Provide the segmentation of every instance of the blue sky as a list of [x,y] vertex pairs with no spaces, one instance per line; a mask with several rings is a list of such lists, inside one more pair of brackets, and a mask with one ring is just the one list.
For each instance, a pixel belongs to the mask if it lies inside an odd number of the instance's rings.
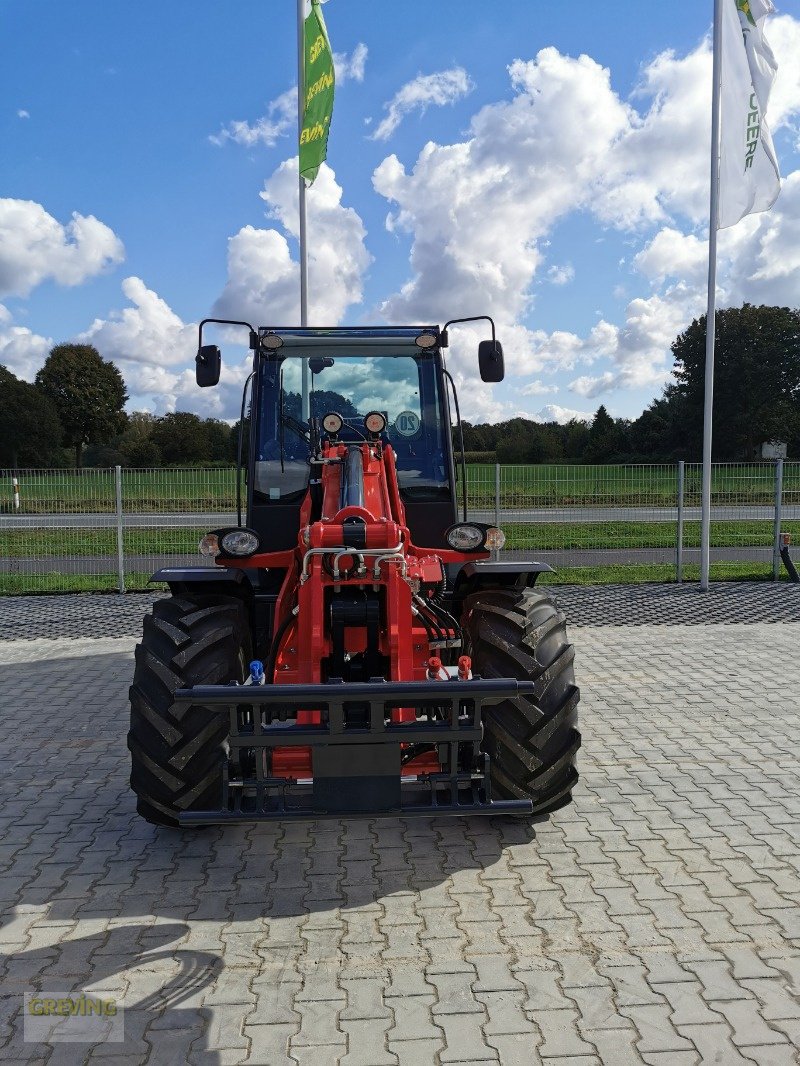
[[[331,0],[324,7],[333,49],[343,56],[326,171],[311,190],[312,324],[332,315],[344,323],[488,313],[499,319],[509,361],[509,380],[492,392],[477,385],[473,335],[464,334],[452,357],[470,417],[498,419],[521,413],[542,418],[592,412],[602,402],[619,415],[635,416],[662,388],[670,366],[669,339],[701,309],[708,104],[705,96],[711,2],[534,4],[462,2],[379,4],[358,0]],[[281,122],[280,99],[296,82],[295,3],[244,0],[228,6],[203,0],[137,3],[4,0],[0,6],[0,205],[0,361],[29,378],[52,343],[81,336],[120,364],[136,408],[187,409],[234,418],[243,354],[228,345],[227,375],[213,400],[190,384],[192,325],[212,310],[250,311],[262,322],[294,320],[296,242],[291,234],[293,126],[266,140],[255,132],[263,115]],[[721,247],[721,301],[798,303],[797,223],[800,192],[789,177],[798,167],[800,0],[785,0],[767,32],[780,61],[775,137],[787,186],[775,210],[727,231]],[[403,88],[408,107],[386,139],[373,139],[388,104]],[[86,231],[69,229],[74,214],[99,221]],[[766,254],[785,257],[785,269],[763,269]],[[248,124],[250,134],[220,135],[236,120]]]

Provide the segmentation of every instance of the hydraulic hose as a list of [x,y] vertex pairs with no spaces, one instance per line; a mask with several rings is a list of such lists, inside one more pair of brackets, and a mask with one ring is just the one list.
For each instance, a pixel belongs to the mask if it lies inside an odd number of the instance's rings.
[[273,683],[277,657],[282,639],[295,617],[295,609],[289,611],[281,623],[273,638],[265,668],[265,679],[268,684]]

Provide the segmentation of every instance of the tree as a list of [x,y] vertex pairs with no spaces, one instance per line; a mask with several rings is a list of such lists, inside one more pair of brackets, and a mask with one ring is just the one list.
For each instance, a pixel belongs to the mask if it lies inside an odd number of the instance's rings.
[[621,434],[616,422],[609,414],[605,406],[601,405],[596,412],[589,431],[587,444],[584,453],[584,458],[586,462],[594,464],[608,463],[619,454],[621,447]]
[[93,345],[61,344],[54,347],[36,377],[36,385],[55,407],[63,427],[65,443],[75,449],[75,466],[81,468],[83,448],[86,443],[106,443],[121,431],[127,421],[123,409],[128,396],[123,379],[115,364],[103,359]]
[[666,386],[663,396],[654,400],[644,412],[632,424],[630,430],[631,449],[635,457],[645,457],[650,460],[667,461],[685,458],[687,451],[687,425],[688,421],[686,400],[678,391],[675,384]]
[[[717,312],[713,433],[714,458],[721,459],[752,458],[762,441],[776,439],[792,442],[800,439],[800,311],[785,308],[744,304],[741,308],[730,308]],[[667,399],[685,404],[683,434],[687,456],[699,458],[702,448],[706,330],[706,317],[702,316],[681,333],[672,346],[677,384]]]
[[63,431],[55,405],[33,385],[19,379],[0,364],[0,463],[8,464],[15,468],[24,465],[37,466],[50,464],[57,455],[62,443]]
[[115,442],[123,457],[125,466],[137,468],[159,466],[162,460],[161,453],[153,438],[153,432],[157,423],[157,418],[148,412],[138,411],[131,413],[128,417],[128,424]]
[[174,412],[159,418],[152,430],[151,439],[158,449],[164,463],[173,465],[207,462],[211,460],[211,446],[205,422],[195,414],[187,412]]
[[228,462],[230,458],[232,429],[226,422],[212,418],[207,418],[204,422],[205,429],[209,445],[210,460],[214,462]]
[[566,425],[562,427],[563,453],[567,459],[582,460],[586,449],[588,445],[590,429],[588,423],[573,418]]

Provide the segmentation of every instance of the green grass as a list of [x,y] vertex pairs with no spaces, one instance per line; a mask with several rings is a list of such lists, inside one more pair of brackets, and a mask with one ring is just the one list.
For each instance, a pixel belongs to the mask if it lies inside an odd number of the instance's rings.
[[[676,528],[673,522],[608,522],[604,523],[578,523],[502,524],[508,549],[529,550],[567,550],[673,548],[676,543]],[[710,543],[714,548],[772,546],[774,531],[773,523],[768,521],[711,522]],[[684,548],[700,548],[701,522],[692,521],[684,524]],[[800,543],[800,520],[782,522],[782,531],[792,533],[793,542]]]
[[[641,465],[573,466],[544,464],[538,465],[501,467],[500,507],[515,508],[550,506],[675,506],[677,497],[677,465]],[[770,464],[719,464],[714,467],[712,486],[714,503],[769,504],[774,501],[774,467]],[[468,496],[473,507],[493,507],[495,500],[495,471],[493,466],[475,464],[468,467]],[[701,472],[700,464],[687,464],[685,479],[685,502],[687,506],[700,506]],[[784,489],[786,502],[800,501],[800,463],[789,463],[784,467]]]
[[[668,464],[631,466],[621,465],[593,466],[548,464],[501,467],[501,507],[524,507],[584,505],[603,506],[674,506],[676,497],[676,466]],[[195,511],[232,511],[235,507],[235,473],[233,468],[192,469],[175,470],[123,471],[123,496],[126,512]],[[106,470],[87,469],[82,472],[55,470],[20,475],[21,512],[30,514],[56,512],[113,513],[115,496],[114,473]],[[774,496],[774,476],[772,464],[716,465],[712,484],[715,503],[770,504]],[[467,485],[472,506],[494,507],[495,473],[494,465],[469,464]],[[686,505],[699,505],[701,470],[699,464],[686,464]],[[786,463],[784,476],[787,502],[800,499],[800,463]],[[11,483],[7,471],[0,479],[0,512],[11,512]]]
[[[117,555],[117,537],[115,529],[45,529],[0,530],[0,556],[9,558],[87,556]],[[138,529],[126,528],[123,533],[124,554],[197,554],[199,540],[208,531],[203,528],[144,528]]]
[[[658,565],[634,565],[562,568],[553,574],[543,574],[539,580],[538,585],[575,585],[675,583],[675,570],[672,564]],[[768,571],[762,563],[712,563],[710,570],[710,578],[712,582],[729,581],[772,581],[771,567]],[[695,564],[684,566],[684,583],[700,582],[700,566]],[[786,574],[781,574],[781,581],[789,580]]]
[[[124,471],[122,480],[124,509],[129,513],[235,511],[236,502],[235,469],[229,468]],[[59,470],[38,472],[31,476],[20,475],[20,513],[29,514],[52,513],[113,513],[115,509],[115,480],[113,471],[86,469],[81,473]],[[4,478],[9,492],[3,491],[0,501],[0,513],[12,513],[10,480]]]

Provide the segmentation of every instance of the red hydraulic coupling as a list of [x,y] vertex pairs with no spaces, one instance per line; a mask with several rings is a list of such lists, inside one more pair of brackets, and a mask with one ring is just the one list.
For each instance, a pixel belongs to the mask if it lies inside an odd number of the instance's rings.
[[428,667],[427,676],[428,680],[442,680],[441,674],[442,670],[442,660],[437,656],[431,656],[428,660]]
[[471,667],[472,669],[471,658],[468,656],[461,656],[458,660],[458,674],[459,680],[465,681],[471,679]]

